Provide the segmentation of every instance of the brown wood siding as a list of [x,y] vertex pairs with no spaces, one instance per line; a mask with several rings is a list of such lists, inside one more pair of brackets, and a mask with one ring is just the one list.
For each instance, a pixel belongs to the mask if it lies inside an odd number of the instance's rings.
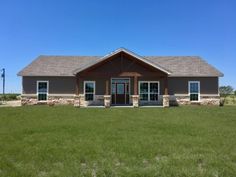
[[218,78],[216,77],[171,77],[169,78],[168,79],[169,89],[169,93],[170,95],[179,94],[188,94],[188,82],[191,81],[200,81],[200,90],[201,94],[218,94]]
[[94,94],[100,95],[104,95],[106,91],[106,82],[108,79],[109,83],[109,94],[110,92],[110,86],[111,78],[129,78],[130,80],[130,94],[133,95],[134,93],[134,76],[138,76],[138,81],[148,80],[159,81],[160,81],[161,85],[160,89],[162,94],[164,90],[164,84],[162,84],[163,80],[167,75],[161,71],[157,70],[157,69],[152,67],[137,60],[130,56],[125,54],[121,54],[113,57],[111,59],[100,64],[95,67],[90,68],[78,74],[79,80],[79,93],[83,95],[83,82],[86,81],[95,81],[96,83],[96,93]]
[[30,76],[32,77],[26,76],[28,77],[24,76],[23,78],[22,76],[22,93],[25,94],[36,94],[37,90],[37,81],[41,80],[44,81],[49,81],[49,93],[54,94],[75,94],[76,88],[76,77],[38,77]]

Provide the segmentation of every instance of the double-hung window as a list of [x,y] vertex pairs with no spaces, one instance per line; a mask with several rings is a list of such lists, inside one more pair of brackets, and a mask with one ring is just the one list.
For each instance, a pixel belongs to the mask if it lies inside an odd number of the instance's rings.
[[37,81],[37,93],[38,101],[46,101],[48,96],[48,81]]
[[95,81],[84,81],[84,88],[85,100],[88,101],[93,101],[95,96]]
[[159,89],[159,82],[157,81],[140,81],[139,84],[139,90],[140,100],[143,101],[158,101]]
[[189,91],[190,101],[200,101],[200,82],[198,81],[189,81]]

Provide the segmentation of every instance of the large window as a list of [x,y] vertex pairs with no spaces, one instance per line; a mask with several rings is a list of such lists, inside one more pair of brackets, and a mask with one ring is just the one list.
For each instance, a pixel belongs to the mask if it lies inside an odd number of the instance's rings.
[[139,92],[140,100],[143,101],[158,101],[159,89],[159,82],[157,81],[140,81],[139,84]]
[[88,101],[93,101],[95,96],[95,81],[84,81],[84,88],[85,100]]
[[200,99],[200,82],[198,81],[189,81],[189,91],[190,101],[199,101]]
[[48,81],[37,81],[37,92],[38,100],[41,101],[45,101],[47,100],[48,92]]

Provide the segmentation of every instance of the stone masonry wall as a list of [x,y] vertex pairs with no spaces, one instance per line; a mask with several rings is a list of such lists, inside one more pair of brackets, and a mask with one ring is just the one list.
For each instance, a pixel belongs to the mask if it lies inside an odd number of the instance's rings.
[[188,96],[176,96],[172,95],[170,98],[170,104],[171,106],[184,105],[198,104],[201,105],[212,105],[219,106],[220,104],[220,96],[200,96],[200,101],[198,102],[192,102],[190,101],[190,97]]
[[[24,105],[35,105],[40,104],[59,105],[74,105],[75,101],[75,99],[79,99],[79,107],[85,107],[93,105],[99,105],[103,106],[104,104],[104,96],[102,95],[95,95],[95,101],[85,101],[84,96],[85,95],[79,95],[79,97],[69,96],[60,97],[62,96],[50,96],[48,97],[48,101],[44,102],[43,101],[39,102],[37,99],[37,96],[21,96],[21,104]],[[170,106],[187,105],[193,104],[190,100],[189,96],[178,96],[170,95],[170,99],[169,102]],[[220,104],[220,97],[218,96],[201,96],[200,98],[200,102],[194,103],[194,104],[205,105],[214,105],[219,106]],[[162,101],[162,97],[160,100]],[[142,103],[139,104],[142,105]],[[132,103],[132,98],[131,101]]]

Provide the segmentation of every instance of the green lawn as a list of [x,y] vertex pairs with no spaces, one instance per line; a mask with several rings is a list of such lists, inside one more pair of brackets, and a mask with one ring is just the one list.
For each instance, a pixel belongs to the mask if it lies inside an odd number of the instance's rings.
[[154,176],[169,177],[195,177],[199,176],[212,177],[236,177],[236,107],[178,107],[166,109],[162,108],[142,108],[136,109],[130,108],[94,109],[81,109],[68,106],[59,106],[55,107],[41,106],[27,106],[15,108],[0,108],[0,177],[26,177],[30,176],[47,177],[65,177],[88,176],[98,177],[103,176],[122,176],[126,177],[133,176],[145,176],[150,177]]

